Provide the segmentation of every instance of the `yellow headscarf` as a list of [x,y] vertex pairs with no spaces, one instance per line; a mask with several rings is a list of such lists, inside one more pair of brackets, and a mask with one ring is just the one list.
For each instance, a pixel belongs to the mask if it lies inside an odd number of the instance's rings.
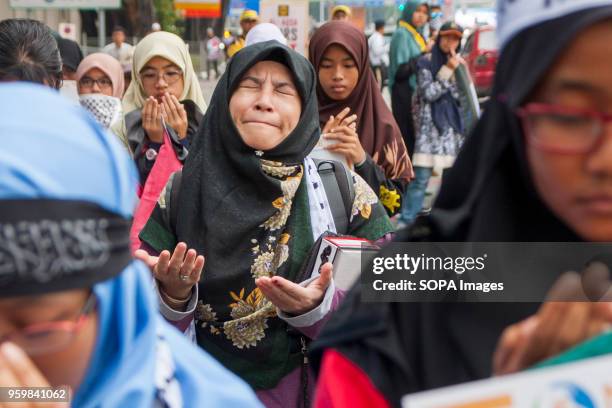
[[340,11],[345,13],[349,18],[350,16],[351,18],[352,14],[351,8],[345,5],[338,5],[333,8],[330,15],[333,17],[336,13]]
[[199,83],[197,76],[193,68],[192,61],[188,51],[188,47],[181,38],[172,33],[159,31],[152,33],[143,38],[136,46],[134,52],[132,72],[132,81],[125,94],[123,100],[123,109],[126,114],[143,107],[146,97],[140,77],[139,73],[148,62],[154,57],[161,57],[166,59],[178,66],[183,71],[184,85],[183,93],[178,100],[190,100],[194,102],[204,114],[206,110],[206,104]]
[[427,45],[423,37],[413,26],[406,22],[400,19],[399,24],[399,25],[404,28],[411,33],[413,37],[420,49],[423,54],[427,49]]
[[240,17],[240,21],[249,20],[255,21],[259,21],[259,17],[256,11],[248,9],[244,10]]

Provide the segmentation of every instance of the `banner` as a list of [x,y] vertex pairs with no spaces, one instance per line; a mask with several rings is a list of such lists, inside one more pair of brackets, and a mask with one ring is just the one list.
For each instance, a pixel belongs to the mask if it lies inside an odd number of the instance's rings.
[[174,4],[176,9],[185,11],[185,17],[192,18],[217,18],[221,17],[221,4],[220,0],[175,0]]
[[307,55],[307,51],[306,47],[308,39],[308,34],[310,18],[309,13],[309,4],[308,0],[296,0],[282,1],[261,0],[260,5],[260,18],[262,22],[269,22],[278,26],[287,40],[287,45],[305,56]]
[[234,10],[237,16],[241,14],[245,9],[253,10],[259,13],[260,4],[259,6],[259,0],[230,0],[229,5],[229,10]]
[[15,8],[50,9],[60,8],[63,9],[117,9],[121,7],[121,0],[10,0],[10,7]]
[[484,380],[405,396],[402,400],[402,408],[516,408],[523,407],[546,408],[569,407],[594,408],[606,408],[612,406],[612,355],[567,364],[533,370],[527,372]]

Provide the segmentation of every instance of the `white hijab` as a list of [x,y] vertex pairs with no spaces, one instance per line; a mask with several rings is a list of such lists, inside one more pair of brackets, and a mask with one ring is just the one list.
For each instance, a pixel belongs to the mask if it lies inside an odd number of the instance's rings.
[[279,28],[275,25],[271,23],[260,23],[251,29],[248,33],[246,37],[245,42],[246,46],[254,44],[271,40],[275,40],[279,42],[284,45],[287,45],[287,41]]

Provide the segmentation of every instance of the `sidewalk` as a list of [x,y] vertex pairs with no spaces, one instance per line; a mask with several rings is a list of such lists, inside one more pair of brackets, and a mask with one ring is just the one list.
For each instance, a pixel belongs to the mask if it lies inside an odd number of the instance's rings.
[[209,80],[203,79],[200,75],[198,78],[206,103],[209,104],[213,93],[215,88],[217,84],[217,80],[207,81]]

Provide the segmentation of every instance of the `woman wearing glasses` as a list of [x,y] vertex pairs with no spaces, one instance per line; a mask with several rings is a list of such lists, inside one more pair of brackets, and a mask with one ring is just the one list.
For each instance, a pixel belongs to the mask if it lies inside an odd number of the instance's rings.
[[124,82],[123,75],[123,71],[118,61],[106,54],[100,53],[94,53],[84,58],[79,65],[76,72],[76,77],[79,95],[94,94],[100,94],[121,99],[123,95],[123,86]]
[[124,87],[123,69],[116,59],[106,54],[100,53],[95,53],[85,57],[76,70],[76,78],[80,103],[86,109],[96,118],[98,122],[106,128],[108,128],[121,119],[122,113],[121,103]]
[[[124,149],[85,114],[56,93],[38,85],[14,83],[0,85],[0,108],[4,115],[0,125],[3,142],[0,147],[0,317],[0,384],[4,387],[70,387],[72,407],[260,407],[254,394],[245,384],[168,325],[159,314],[149,272],[145,266],[131,258],[127,241],[129,222],[134,204],[135,168]],[[56,391],[55,397],[69,397],[63,391]],[[24,407],[35,407],[39,403],[20,403]],[[49,407],[68,406],[63,404],[42,404]],[[25,143],[37,148],[23,149]]]
[[181,38],[168,32],[155,32],[147,36],[136,45],[133,59],[132,80],[124,96],[123,103],[124,121],[113,128],[129,147],[139,171],[141,185],[139,190],[140,204],[135,214],[132,236],[133,249],[138,248],[140,244],[137,237],[138,233],[148,218],[158,198],[170,175],[181,168],[188,154],[191,141],[201,122],[206,106],[196,74],[193,68],[188,48]]
[[[588,2],[499,1],[498,28],[501,50],[493,96],[475,130],[467,140],[454,166],[445,177],[441,191],[430,216],[418,218],[414,227],[397,234],[398,241],[467,242],[612,242],[612,83],[609,68],[612,64],[612,4],[603,0]],[[401,406],[401,397],[409,393],[521,370],[561,352],[611,327],[612,315],[609,303],[577,302],[515,303],[408,303],[382,304],[362,303],[358,287],[345,301],[320,338],[326,349],[320,377],[319,406],[334,407],[334,401],[378,401],[377,406]],[[560,270],[541,274],[538,278],[567,283],[565,299],[577,299],[581,289],[581,277],[575,274],[563,281]],[[607,265],[598,262],[603,283],[609,284],[609,257]],[[364,385],[357,394],[354,384],[358,381]]]
[[187,156],[189,144],[198,127],[206,107],[196,74],[193,68],[187,45],[176,35],[166,32],[155,32],[147,36],[137,44],[134,52],[131,84],[126,91],[123,99],[124,121],[113,129],[129,147],[138,167],[142,184],[144,184],[156,161],[159,150],[166,137],[170,141],[178,160],[182,162]]

